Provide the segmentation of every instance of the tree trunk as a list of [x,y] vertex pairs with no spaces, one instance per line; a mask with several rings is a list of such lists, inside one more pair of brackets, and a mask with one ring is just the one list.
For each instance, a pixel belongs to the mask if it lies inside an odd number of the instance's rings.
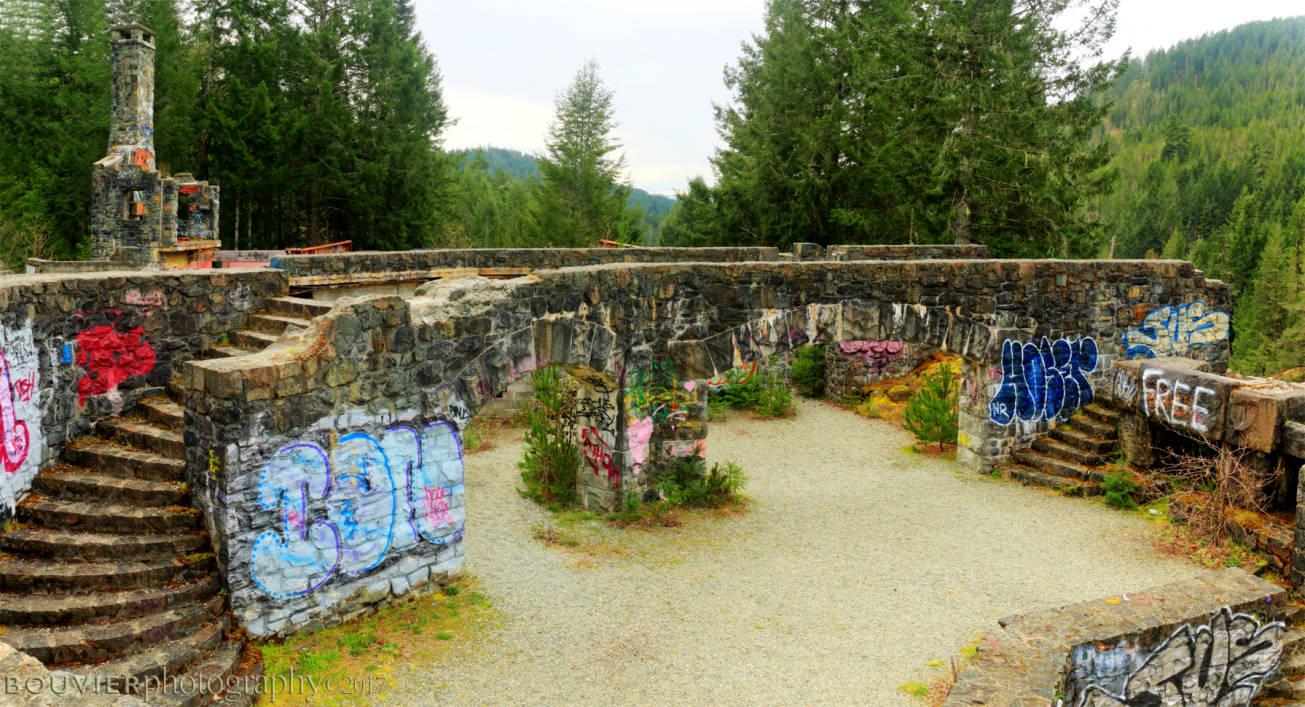
[[235,207],[234,234],[234,250],[239,251],[239,246],[240,221],[241,205],[241,201],[238,195],[237,197]]

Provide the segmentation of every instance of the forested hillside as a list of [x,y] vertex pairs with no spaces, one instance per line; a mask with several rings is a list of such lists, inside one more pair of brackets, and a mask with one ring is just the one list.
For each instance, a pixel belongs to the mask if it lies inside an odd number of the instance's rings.
[[1181,43],[1133,62],[1105,98],[1114,102],[1103,131],[1116,153],[1108,168],[1117,175],[1116,190],[1091,205],[1104,228],[1101,255],[1119,257],[1158,257],[1191,259],[1211,277],[1223,278],[1236,288],[1239,303],[1234,321],[1234,366],[1245,373],[1271,373],[1305,363],[1300,319],[1302,250],[1305,234],[1305,21],[1303,17],[1250,24]]
[[[487,146],[481,146],[463,152],[459,168],[464,170],[470,164],[483,171],[488,180],[501,179],[497,192],[503,204],[485,205],[482,209],[495,208],[499,210],[508,210],[524,208],[525,202],[521,197],[513,198],[513,189],[524,190],[524,184],[513,187],[512,182],[523,182],[532,177],[539,178],[538,161],[534,156],[517,150]],[[676,201],[671,198],[654,194],[638,188],[632,188],[626,206],[631,209],[639,208],[645,233],[638,240],[639,244],[651,245],[655,243],[662,221],[670,212]],[[470,174],[464,174],[464,183],[468,188],[468,193],[485,194],[482,198],[494,198],[478,184],[480,178]],[[503,218],[511,221],[512,217],[506,213]],[[483,156],[484,162],[478,162],[479,156]],[[497,176],[501,170],[503,178]]]

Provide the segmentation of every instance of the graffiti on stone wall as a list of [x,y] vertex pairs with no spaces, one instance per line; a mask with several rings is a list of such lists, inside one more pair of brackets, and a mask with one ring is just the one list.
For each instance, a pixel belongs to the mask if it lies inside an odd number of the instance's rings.
[[906,359],[905,352],[907,347],[903,342],[883,341],[853,341],[839,343],[840,351],[845,355],[858,357],[868,366],[872,375],[879,377],[896,363],[903,363]]
[[610,480],[616,480],[619,476],[619,471],[613,463],[610,444],[604,439],[602,434],[597,428],[588,427],[583,430],[581,437],[583,455],[585,459],[595,476],[604,477]]
[[161,289],[143,293],[136,289],[128,289],[124,294],[123,303],[143,307],[157,307],[167,309],[167,303],[165,294]]
[[1113,396],[1117,401],[1126,405],[1130,405],[1136,402],[1138,397],[1138,387],[1136,382],[1128,372],[1123,370],[1117,370],[1114,379]]
[[1141,326],[1124,333],[1128,357],[1186,356],[1193,348],[1214,346],[1228,339],[1230,328],[1230,318],[1228,314],[1220,311],[1208,311],[1205,302],[1196,302],[1189,304],[1163,307],[1152,312],[1144,318]]
[[254,544],[251,569],[255,583],[270,595],[283,599],[312,592],[337,575],[359,576],[376,568],[388,557],[423,542],[444,547],[460,540],[465,521],[462,450],[456,431],[450,423],[434,423],[421,428],[394,426],[379,438],[363,433],[346,434],[328,451],[313,443],[294,443],[279,449],[259,472],[258,498],[261,508],[276,512],[278,529],[262,534]]
[[1060,339],[1052,343],[1044,336],[1040,342],[1026,344],[1016,340],[1004,341],[1002,353],[1002,380],[999,388],[989,404],[991,419],[999,424],[1008,424],[1017,420],[1026,422],[1059,420],[1064,422],[1076,410],[1092,401],[1094,393],[1086,374],[1095,371],[1098,363],[1098,348],[1092,338]]
[[39,354],[34,340],[32,323],[30,319],[20,328],[0,327],[0,469],[0,506],[12,510],[19,496],[27,490],[40,465],[45,442],[41,425],[42,417],[40,401]]
[[[107,394],[116,389],[119,384],[131,377],[149,373],[155,365],[155,352],[145,337],[145,329],[136,326],[121,333],[109,324],[90,328],[77,334],[77,364],[83,368],[82,376],[77,385],[80,403],[85,404],[87,396]],[[120,312],[112,311],[116,317]]]
[[635,475],[640,474],[649,456],[652,437],[658,428],[670,430],[683,426],[699,430],[700,422],[687,420],[691,408],[698,400],[699,393],[695,381],[680,381],[670,360],[631,372],[625,393],[628,443],[632,459],[632,470]]
[[1209,431],[1208,418],[1213,408],[1218,406],[1217,393],[1214,389],[1165,377],[1165,371],[1155,368],[1148,368],[1143,371],[1141,378],[1141,391],[1144,413],[1178,427],[1189,426],[1200,433]]
[[1208,624],[1197,627],[1182,626],[1125,676],[1121,690],[1095,683],[1086,687],[1075,703],[1075,707],[1125,707],[1147,705],[1182,705],[1186,707],[1247,707],[1270,675],[1277,672],[1282,656],[1282,636],[1286,626],[1279,621],[1262,626],[1256,618],[1245,614],[1234,614],[1226,606]]

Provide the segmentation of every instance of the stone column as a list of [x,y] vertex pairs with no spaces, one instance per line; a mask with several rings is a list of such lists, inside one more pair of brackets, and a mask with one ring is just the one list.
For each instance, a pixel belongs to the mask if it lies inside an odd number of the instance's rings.
[[563,367],[578,382],[577,401],[578,432],[584,461],[577,473],[577,501],[582,508],[612,511],[619,510],[622,490],[621,479],[629,470],[626,451],[624,421],[621,411],[622,397],[619,384],[612,375],[587,369]]

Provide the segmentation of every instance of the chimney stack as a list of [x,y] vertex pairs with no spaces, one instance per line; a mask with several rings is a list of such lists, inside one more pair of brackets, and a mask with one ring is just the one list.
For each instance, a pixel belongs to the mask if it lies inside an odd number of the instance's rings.
[[111,28],[112,93],[111,98],[111,120],[109,154],[117,153],[122,146],[133,146],[149,153],[150,169],[154,162],[153,127],[155,32],[139,24],[117,25]]

